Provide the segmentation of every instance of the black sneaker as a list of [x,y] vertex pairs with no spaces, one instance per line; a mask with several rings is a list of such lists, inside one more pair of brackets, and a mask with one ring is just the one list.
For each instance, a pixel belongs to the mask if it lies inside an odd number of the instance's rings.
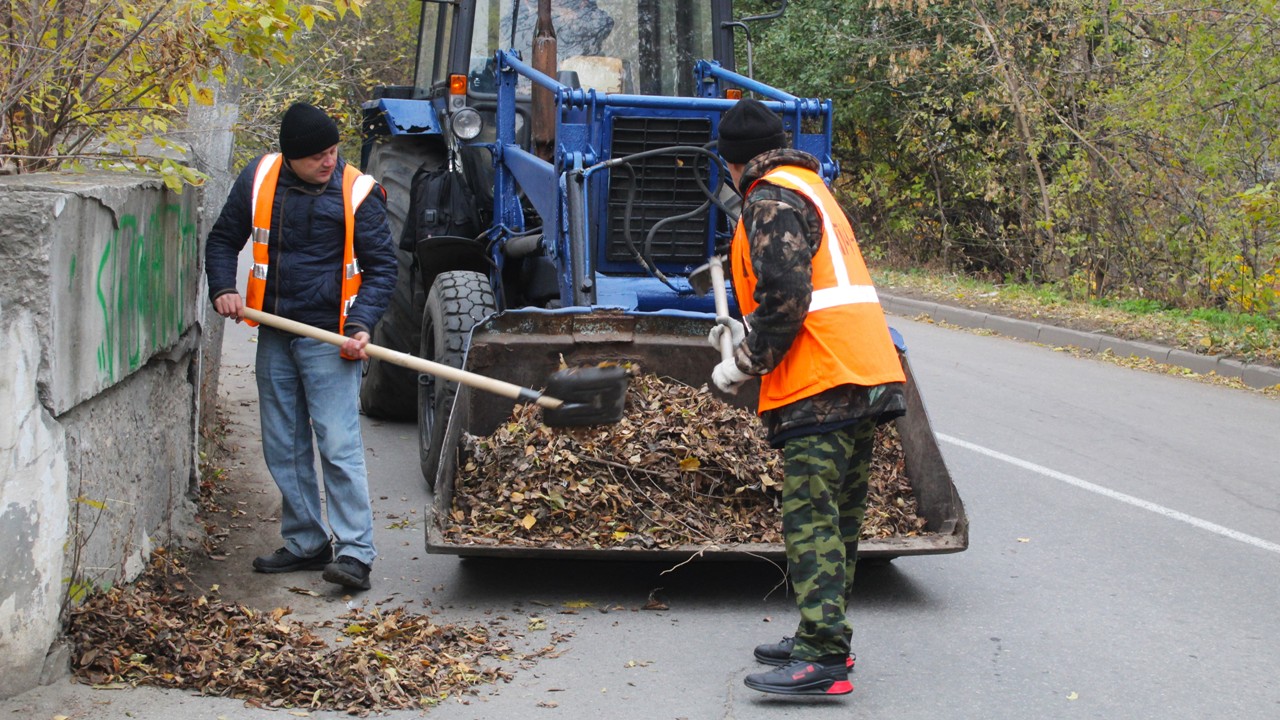
[[331,544],[327,542],[316,554],[306,557],[300,557],[283,547],[278,549],[269,555],[260,556],[254,559],[252,565],[255,571],[265,573],[282,573],[307,570],[318,570],[323,568],[333,559]]
[[[759,645],[754,650],[754,656],[757,661],[767,665],[776,666],[786,665],[790,662],[795,642],[794,636],[789,636],[776,643]],[[852,670],[855,664],[856,656],[851,652],[846,661],[846,668]]]
[[744,678],[744,684],[749,688],[763,692],[786,695],[842,695],[852,693],[853,687],[848,678],[848,668],[842,663],[823,664],[815,661],[799,660],[763,673],[750,674]]
[[324,580],[352,589],[367,590],[371,587],[370,578],[371,566],[350,556],[340,555],[325,567],[322,576]]

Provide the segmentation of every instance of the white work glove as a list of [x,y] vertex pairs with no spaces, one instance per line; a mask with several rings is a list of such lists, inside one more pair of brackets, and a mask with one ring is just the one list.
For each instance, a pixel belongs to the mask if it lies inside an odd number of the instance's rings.
[[745,336],[745,329],[743,323],[729,316],[716,316],[716,325],[710,329],[707,339],[710,345],[719,352],[720,348],[721,338],[726,329],[730,332],[731,347],[737,347],[743,340]]
[[734,359],[730,358],[721,361],[712,371],[712,383],[722,391],[729,394],[736,394],[740,386],[751,377],[738,368]]

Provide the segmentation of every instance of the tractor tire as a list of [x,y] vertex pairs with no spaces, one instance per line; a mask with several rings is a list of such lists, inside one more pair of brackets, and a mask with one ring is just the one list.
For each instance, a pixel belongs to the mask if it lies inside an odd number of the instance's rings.
[[[415,139],[395,138],[373,145],[365,171],[377,179],[387,192],[387,214],[393,241],[397,246],[398,270],[396,286],[387,310],[373,332],[371,342],[401,352],[411,353],[418,349],[420,322],[426,289],[413,275],[413,255],[398,247],[407,219],[411,196],[410,185],[416,171],[425,164],[443,165],[444,160],[439,148]],[[386,420],[412,422],[417,418],[416,397],[417,372],[375,358],[368,361],[360,391],[360,406],[367,416]]]
[[[426,296],[421,320],[420,357],[457,368],[462,368],[470,332],[475,325],[496,310],[496,300],[489,281],[484,274],[471,271],[448,271],[437,276]],[[434,490],[437,472],[442,454],[445,430],[457,391],[457,384],[426,374],[418,375],[418,423],[421,470],[425,481]]]

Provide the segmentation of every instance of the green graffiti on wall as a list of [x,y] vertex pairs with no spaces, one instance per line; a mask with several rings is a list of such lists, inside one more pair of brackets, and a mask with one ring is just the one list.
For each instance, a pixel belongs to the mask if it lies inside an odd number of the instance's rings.
[[198,248],[195,223],[184,206],[173,203],[159,206],[143,223],[134,215],[122,215],[111,241],[103,248],[96,275],[96,294],[103,321],[103,339],[97,350],[98,371],[114,381],[139,368],[153,351],[173,346],[189,323],[187,298],[193,286]]

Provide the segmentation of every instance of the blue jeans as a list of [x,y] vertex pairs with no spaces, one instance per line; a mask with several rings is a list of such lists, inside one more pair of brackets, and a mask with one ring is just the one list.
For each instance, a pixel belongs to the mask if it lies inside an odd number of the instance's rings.
[[[262,440],[265,461],[282,495],[281,531],[287,550],[302,557],[315,555],[332,536],[335,552],[371,564],[376,556],[358,404],[361,362],[341,359],[337,346],[260,326],[256,359],[256,379],[259,395]],[[316,472],[313,433],[320,457],[327,510],[327,529]]]

